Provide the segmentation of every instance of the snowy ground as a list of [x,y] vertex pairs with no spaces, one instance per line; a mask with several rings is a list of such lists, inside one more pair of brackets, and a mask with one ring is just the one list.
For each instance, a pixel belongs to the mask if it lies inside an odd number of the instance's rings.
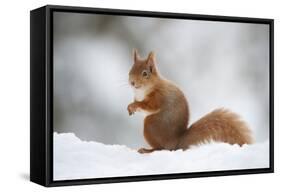
[[54,180],[81,179],[89,178],[110,177],[121,176],[144,175],[158,174],[177,173],[189,172],[208,171],[241,169],[256,168],[264,168],[269,167],[269,143],[265,142],[252,145],[244,145],[242,148],[237,145],[231,145],[223,143],[215,143],[203,145],[191,149],[186,151],[179,150],[171,152],[169,151],[159,151],[148,154],[139,154],[136,151],[125,146],[117,145],[105,145],[101,143],[82,141],[72,133],[62,134],[54,133]]

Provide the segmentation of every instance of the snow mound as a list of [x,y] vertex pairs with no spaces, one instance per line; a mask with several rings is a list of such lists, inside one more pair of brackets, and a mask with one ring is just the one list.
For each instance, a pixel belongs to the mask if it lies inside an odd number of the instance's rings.
[[107,145],[96,142],[90,142],[82,141],[73,134],[69,133],[60,134],[54,133],[54,180],[84,179],[89,178],[112,177],[122,176],[145,175],[192,172],[227,170],[244,169],[261,168],[265,168],[269,167],[269,141],[252,145],[244,145],[242,148],[237,145],[231,145],[224,143],[212,143],[194,147],[185,151],[180,150],[174,151],[158,151],[148,154],[139,154],[136,150],[120,145]]

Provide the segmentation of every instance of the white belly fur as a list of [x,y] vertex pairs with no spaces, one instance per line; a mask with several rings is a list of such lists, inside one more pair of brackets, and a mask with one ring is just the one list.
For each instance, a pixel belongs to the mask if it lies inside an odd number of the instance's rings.
[[145,92],[147,92],[146,89],[134,89],[135,99],[136,101],[140,101],[139,102],[144,100],[146,96],[147,93]]
[[[135,95],[134,97],[136,101],[140,102],[144,100],[147,94],[148,90],[146,89],[134,89],[134,93]],[[146,111],[142,109],[138,108],[137,111],[140,112],[144,113],[146,117],[147,116],[150,116],[148,115],[154,114],[158,112],[159,112],[159,110],[151,112],[152,111]]]
[[150,115],[153,114],[157,113],[159,111],[152,112],[146,111],[142,109],[138,108],[137,111],[138,112],[142,112],[145,116],[145,117]]

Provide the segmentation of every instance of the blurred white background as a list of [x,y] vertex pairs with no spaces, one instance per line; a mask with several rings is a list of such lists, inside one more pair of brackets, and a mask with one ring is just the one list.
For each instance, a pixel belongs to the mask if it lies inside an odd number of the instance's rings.
[[139,114],[130,118],[126,109],[128,104],[132,102],[133,98],[132,91],[127,82],[129,70],[132,64],[132,48],[137,48],[142,56],[146,56],[151,50],[155,51],[158,63],[158,67],[163,76],[173,81],[180,87],[187,97],[190,105],[191,123],[218,107],[225,107],[239,114],[249,125],[257,142],[263,141],[268,139],[269,122],[268,118],[269,110],[269,25],[223,22],[150,18],[138,17],[110,16],[90,14],[56,12],[54,18],[54,132],[73,132],[83,140],[92,140],[108,144],[122,144],[136,148],[143,146],[145,142],[142,134],[143,128],[143,115]]
[[[124,0],[106,0],[102,1],[98,0],[87,0],[78,2],[75,0],[63,0],[59,1],[53,0],[36,0],[19,1],[12,0],[1,2],[0,21],[1,21],[0,40],[1,57],[0,84],[1,88],[0,103],[0,114],[1,116],[0,125],[2,132],[0,136],[0,147],[1,153],[0,164],[1,174],[0,172],[1,191],[9,191],[13,190],[28,191],[71,191],[75,192],[78,190],[82,192],[103,191],[138,191],[142,192],[151,190],[167,192],[175,191],[184,189],[192,191],[227,191],[231,192],[244,191],[266,191],[270,189],[276,189],[280,188],[281,170],[280,164],[281,160],[280,150],[281,142],[279,138],[280,134],[281,119],[277,117],[281,115],[281,105],[280,101],[281,95],[281,87],[279,86],[281,69],[280,64],[281,58],[279,53],[281,49],[281,37],[280,39],[281,30],[280,19],[281,21],[280,3],[274,0],[260,1],[252,1],[236,0],[228,1],[222,0],[204,1],[200,0],[194,1],[184,1],[179,0],[169,1],[164,1],[138,0],[134,1]],[[162,11],[194,13],[201,14],[209,14],[251,17],[275,18],[275,120],[275,169],[276,173],[272,174],[266,174],[235,176],[173,180],[169,180],[98,185],[63,187],[48,189],[35,184],[28,181],[29,173],[29,59],[29,11],[45,4],[57,4],[78,6],[101,7],[107,7],[123,9],[149,10]]]

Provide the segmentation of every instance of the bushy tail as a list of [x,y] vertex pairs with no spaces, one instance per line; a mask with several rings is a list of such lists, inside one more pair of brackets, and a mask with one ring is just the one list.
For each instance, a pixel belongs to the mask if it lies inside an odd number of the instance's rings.
[[241,146],[244,144],[249,144],[253,143],[252,135],[250,130],[244,121],[242,121],[238,115],[232,112],[222,108],[213,111],[208,114],[193,124],[188,128],[186,132],[180,140],[179,145],[178,143],[178,148],[185,149],[189,148],[191,145],[195,145],[212,141],[226,142],[232,144],[238,144]]

